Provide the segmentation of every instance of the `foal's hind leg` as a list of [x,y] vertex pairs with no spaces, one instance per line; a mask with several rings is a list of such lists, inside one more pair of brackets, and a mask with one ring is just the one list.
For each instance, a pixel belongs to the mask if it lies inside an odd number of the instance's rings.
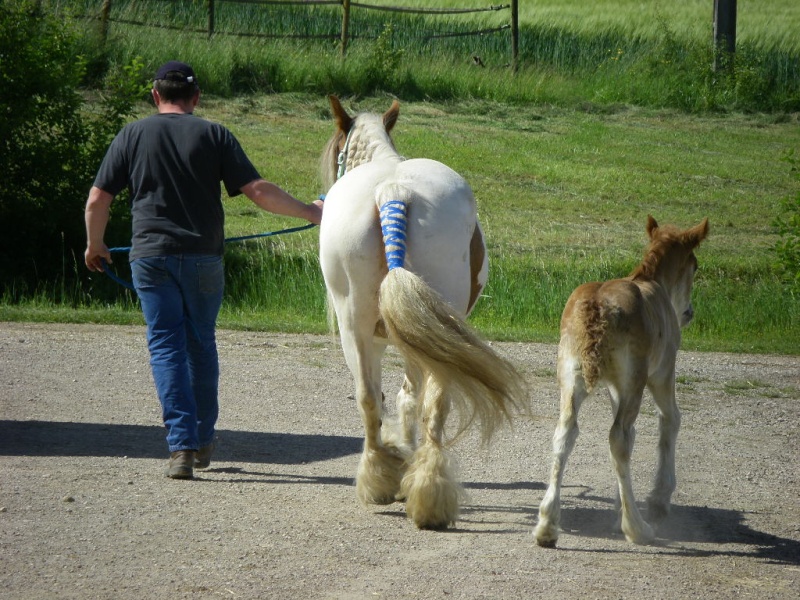
[[654,538],[654,533],[649,524],[644,521],[636,504],[631,480],[630,461],[635,439],[634,423],[638,415],[644,386],[632,383],[621,389],[615,385],[609,385],[610,390],[615,407],[615,418],[609,434],[610,450],[618,482],[620,506],[621,528],[627,540],[637,544],[649,544]]
[[537,544],[543,547],[555,547],[559,535],[560,513],[560,491],[567,460],[573,449],[579,433],[577,418],[581,404],[588,394],[580,371],[566,370],[561,376],[561,401],[559,421],[553,437],[553,460],[548,488],[540,505],[538,520],[534,533]]
[[456,479],[449,455],[444,448],[444,425],[450,409],[450,404],[444,391],[433,378],[428,377],[425,388],[424,411],[424,427],[422,444],[413,455],[411,463],[402,481],[401,493],[406,499],[406,510],[408,515],[420,529],[442,529],[454,523],[457,518],[463,491]]
[[649,520],[657,522],[663,520],[669,513],[671,497],[676,487],[675,466],[675,448],[681,420],[680,412],[675,399],[674,371],[663,381],[651,381],[648,386],[652,394],[659,411],[659,439],[657,468],[652,490],[647,499]]

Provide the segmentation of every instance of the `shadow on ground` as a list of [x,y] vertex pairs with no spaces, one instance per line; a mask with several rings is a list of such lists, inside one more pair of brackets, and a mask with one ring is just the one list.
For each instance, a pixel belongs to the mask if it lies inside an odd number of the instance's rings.
[[[167,453],[164,428],[157,426],[68,422],[0,420],[0,456],[96,456],[165,459]],[[340,436],[221,430],[217,432],[218,448],[215,458],[222,461],[285,464],[299,464],[333,459],[359,453],[363,442],[360,438]]]
[[[669,516],[658,526],[656,544],[664,546],[664,554],[701,557],[712,556],[727,556],[759,559],[776,564],[800,565],[800,542],[753,529],[748,525],[746,512],[706,506],[689,506],[673,505]],[[580,500],[573,506],[562,505],[561,523],[564,531],[579,537],[608,538],[621,538],[623,534],[614,532],[616,516],[612,500],[582,493],[579,498],[608,504],[609,508],[589,507],[578,506]],[[639,547],[631,544],[629,552],[637,552]],[[535,522],[535,512],[527,518]],[[642,506],[643,516],[647,519],[646,509]],[[730,548],[733,546],[746,546],[746,548]],[[571,547],[568,551],[582,551]],[[605,551],[593,549],[588,551]]]

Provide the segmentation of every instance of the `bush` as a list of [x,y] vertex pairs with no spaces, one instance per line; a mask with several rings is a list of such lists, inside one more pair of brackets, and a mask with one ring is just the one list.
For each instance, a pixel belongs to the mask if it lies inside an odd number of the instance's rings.
[[[773,224],[781,238],[774,248],[778,258],[778,270],[796,295],[800,295],[800,188],[793,196],[786,197],[781,203],[782,211]],[[784,159],[790,163],[792,176],[800,183],[800,161],[791,150]]]
[[[31,0],[6,0],[0,7],[0,56],[14,56],[14,60],[0,60],[0,172],[3,176],[0,180],[0,295],[21,296],[33,292],[40,281],[51,282],[78,277],[85,243],[83,208],[93,178],[110,140],[131,112],[134,101],[141,99],[142,86],[135,83],[142,67],[140,60],[121,70],[110,70],[97,115],[89,115],[79,89],[87,69],[86,41],[61,20],[43,11],[38,3]],[[129,227],[129,221],[115,219],[114,227]]]

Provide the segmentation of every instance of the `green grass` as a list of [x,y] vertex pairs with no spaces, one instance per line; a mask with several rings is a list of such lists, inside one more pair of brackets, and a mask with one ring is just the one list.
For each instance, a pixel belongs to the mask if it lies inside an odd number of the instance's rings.
[[[624,103],[699,112],[710,110],[800,111],[800,7],[791,0],[748,1],[739,3],[735,72],[713,73],[712,2],[695,0],[680,3],[619,1],[579,2],[548,1],[520,4],[519,72],[512,77],[507,66],[511,59],[511,42],[508,30],[496,34],[428,39],[430,35],[473,31],[509,23],[510,11],[436,17],[353,8],[350,31],[353,36],[346,61],[341,60],[337,39],[341,21],[340,7],[270,6],[220,2],[216,9],[217,36],[210,39],[204,34],[112,23],[107,53],[96,61],[98,71],[107,63],[128,64],[135,56],[143,56],[149,72],[165,61],[180,55],[202,72],[204,89],[218,95],[232,96],[249,92],[291,92],[336,93],[365,96],[388,91],[407,100],[439,100],[477,98],[516,103],[532,102],[571,105],[585,101],[603,104]],[[112,18],[202,30],[208,23],[203,3],[150,0],[114,0]],[[432,7],[489,6],[453,0],[384,0],[379,4]],[[243,38],[225,33],[292,35],[328,35],[335,39],[316,40]],[[99,0],[71,0],[58,6],[72,6],[78,14],[97,14]],[[472,56],[480,56],[487,69],[474,68]],[[376,43],[390,23],[390,38]],[[86,21],[87,32],[96,30],[96,21]]]
[[[509,40],[506,34],[425,42],[420,33],[493,26],[508,18],[507,12],[435,19],[361,10],[354,17],[352,32],[359,34],[343,62],[335,42],[244,39],[113,24],[106,53],[94,55],[93,22],[87,23],[86,53],[90,60],[87,82],[99,82],[107,69],[141,55],[150,74],[159,63],[178,57],[195,65],[205,93],[198,114],[226,123],[239,137],[263,175],[307,201],[322,192],[316,176],[318,155],[333,129],[325,95],[336,91],[356,110],[385,110],[392,95],[401,99],[401,118],[394,138],[403,155],[439,159],[464,174],[475,190],[493,264],[489,285],[471,320],[482,332],[495,339],[556,341],[559,314],[569,292],[582,281],[624,276],[638,263],[645,243],[644,223],[648,212],[660,220],[688,227],[708,215],[712,233],[698,252],[701,267],[695,288],[696,320],[685,332],[685,348],[800,354],[800,306],[775,273],[775,221],[782,199],[796,193],[797,182],[781,158],[789,149],[800,149],[800,4],[788,0],[740,1],[736,69],[730,76],[711,72],[711,1],[693,0],[674,5],[662,2],[551,0],[521,4],[521,68],[515,76],[508,70]],[[317,261],[316,230],[227,248],[227,296],[220,323],[228,327],[324,332],[325,326],[324,288]],[[132,296],[97,274],[82,288],[62,290],[49,283],[0,302],[0,319],[85,320],[140,322]],[[337,9],[257,7],[230,2],[218,6],[217,30],[290,32],[338,30]],[[203,3],[114,0],[114,14],[161,24],[184,22],[200,29],[205,25]],[[251,234],[298,225],[296,221],[264,214],[242,197],[226,201],[228,236]],[[387,5],[465,6],[454,0],[374,0]],[[488,68],[472,67],[474,54],[481,56]],[[87,12],[97,11],[100,2],[87,0]],[[130,240],[107,240],[110,245],[127,245]],[[79,7],[83,0],[59,4]]]
[[[775,234],[771,224],[779,209],[779,199],[789,195],[797,185],[782,157],[788,148],[800,148],[800,129],[796,115],[788,121],[768,115],[690,116],[674,112],[624,107],[601,111],[514,105],[479,101],[448,102],[403,102],[394,141],[405,156],[437,158],[464,174],[475,190],[490,252],[490,282],[470,322],[493,339],[556,342],[559,316],[569,292],[581,282],[627,275],[640,260],[646,240],[644,228],[648,212],[661,222],[689,226],[708,216],[712,232],[697,252],[700,265],[694,293],[696,320],[685,330],[684,347],[690,349],[800,354],[800,302],[780,283],[773,269]],[[235,328],[322,332],[326,330],[325,293],[317,258],[317,229],[227,247],[227,294],[220,324]],[[324,96],[287,94],[228,99],[204,97],[197,114],[229,125],[264,175],[306,201],[321,193],[316,164],[333,127]],[[0,319],[135,321],[139,318],[130,299],[123,310],[85,298],[54,308],[45,302],[0,308]],[[244,197],[226,200],[227,236],[254,234],[298,225],[297,221],[260,212]],[[344,102],[351,111],[384,111],[391,101],[387,96]],[[93,276],[96,288],[113,284]],[[126,245],[128,240],[106,240],[111,245]]]

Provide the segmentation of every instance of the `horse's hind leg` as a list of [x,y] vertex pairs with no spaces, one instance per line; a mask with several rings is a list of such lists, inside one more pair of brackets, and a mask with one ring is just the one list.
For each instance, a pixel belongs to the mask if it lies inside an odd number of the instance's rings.
[[444,447],[443,438],[444,425],[450,409],[450,405],[445,393],[432,377],[428,377],[425,388],[424,407],[424,427],[422,444],[415,452],[408,470],[403,479],[400,492],[406,499],[406,511],[409,516],[420,529],[442,529],[454,523],[457,518],[463,490],[456,480],[450,458]]
[[644,386],[631,386],[639,389],[629,389],[622,392],[614,385],[609,386],[616,409],[615,419],[609,434],[609,441],[612,459],[617,477],[620,503],[621,529],[628,541],[638,544],[648,544],[655,538],[652,528],[644,521],[636,504],[631,480],[630,461],[635,439],[634,423],[638,415]]
[[675,399],[674,376],[674,371],[665,382],[650,382],[649,387],[659,411],[659,439],[657,468],[652,490],[647,499],[649,520],[657,522],[663,520],[669,513],[671,497],[676,487],[675,466],[675,448],[681,420],[680,412]]
[[397,417],[383,420],[383,441],[385,445],[396,447],[405,457],[410,458],[417,446],[418,426],[418,406],[419,400],[424,390],[424,381],[421,370],[414,364],[408,363],[406,367],[406,372],[404,380],[396,399]]
[[533,532],[538,546],[554,548],[558,539],[560,519],[560,493],[564,471],[569,456],[573,449],[579,433],[577,418],[581,404],[588,394],[580,372],[567,368],[560,377],[561,397],[559,421],[553,436],[553,460],[548,488],[540,504],[537,524]]
[[381,437],[382,408],[381,377],[381,363],[382,349],[373,344],[371,334],[359,337],[347,328],[342,328],[342,342],[348,364],[355,377],[356,385],[356,397],[365,430],[364,446],[356,477],[356,490],[359,500],[365,504],[389,504],[395,501],[399,489],[405,462],[404,458],[396,449],[383,445]]

